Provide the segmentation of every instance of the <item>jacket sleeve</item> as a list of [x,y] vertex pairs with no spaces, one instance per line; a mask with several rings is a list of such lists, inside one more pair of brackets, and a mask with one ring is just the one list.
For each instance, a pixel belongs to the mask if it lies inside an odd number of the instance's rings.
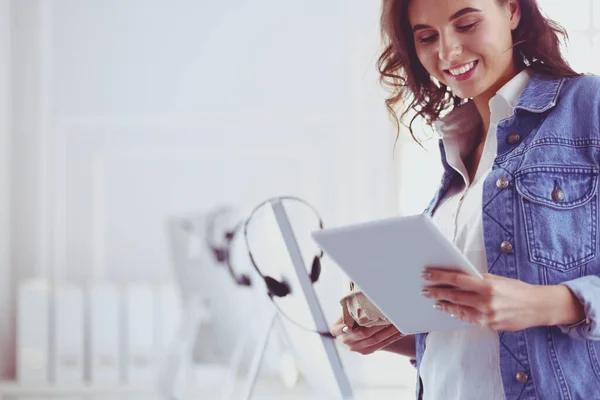
[[584,340],[600,340],[600,277],[593,275],[589,275],[562,283],[567,286],[576,297],[580,301],[584,307],[586,318],[578,323],[573,325],[558,325],[562,332],[575,339]]

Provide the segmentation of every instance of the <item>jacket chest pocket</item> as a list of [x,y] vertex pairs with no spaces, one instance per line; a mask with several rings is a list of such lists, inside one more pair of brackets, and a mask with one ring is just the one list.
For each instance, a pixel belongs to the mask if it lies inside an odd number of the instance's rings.
[[515,178],[517,191],[520,195],[520,202],[524,218],[530,261],[562,271],[570,270],[588,262],[596,257],[597,211],[598,201],[597,190],[599,169],[592,167],[573,167],[569,166],[553,167],[539,167],[526,168],[517,172]]

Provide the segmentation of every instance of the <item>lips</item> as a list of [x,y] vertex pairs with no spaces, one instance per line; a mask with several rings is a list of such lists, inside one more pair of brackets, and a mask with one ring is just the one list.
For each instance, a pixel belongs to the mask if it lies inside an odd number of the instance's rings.
[[476,60],[456,66],[449,69],[444,70],[445,73],[454,79],[460,81],[468,79],[472,76],[476,69],[480,61]]
[[449,69],[443,70],[447,73],[448,73],[453,76],[456,76],[464,74],[468,72],[474,68],[478,62],[479,61],[475,60]]

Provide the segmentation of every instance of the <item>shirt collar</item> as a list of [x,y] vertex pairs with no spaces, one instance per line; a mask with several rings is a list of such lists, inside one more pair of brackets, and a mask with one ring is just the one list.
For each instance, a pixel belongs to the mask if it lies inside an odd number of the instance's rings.
[[491,110],[490,121],[492,124],[496,124],[503,119],[511,117],[514,113],[515,108],[521,95],[531,79],[531,74],[526,68],[505,84],[489,102],[490,112]]
[[503,86],[502,88],[498,90],[497,95],[503,98],[506,102],[511,108],[511,114],[518,102],[521,95],[527,86],[531,78],[532,74],[528,69],[524,69]]
[[[480,115],[473,101],[470,101],[454,109],[437,123],[436,127],[441,135],[447,158],[447,163],[462,175],[467,185],[469,184],[468,174],[462,160],[470,153],[481,134],[481,127],[482,123]],[[531,78],[529,71],[523,70],[506,83],[489,101],[490,113],[490,125],[482,157],[480,163],[484,165],[492,162],[496,152],[496,127],[498,122],[513,115],[515,107],[520,97]]]
[[[470,133],[477,134],[481,121],[479,114],[473,102],[469,101],[461,106],[457,107],[444,117],[438,121],[434,122],[434,126],[442,138],[458,135],[465,135],[469,136]],[[521,95],[524,91],[531,79],[532,75],[529,70],[524,69],[503,86],[490,101],[490,107],[493,112],[493,121],[497,122],[502,119],[510,117],[518,103]]]

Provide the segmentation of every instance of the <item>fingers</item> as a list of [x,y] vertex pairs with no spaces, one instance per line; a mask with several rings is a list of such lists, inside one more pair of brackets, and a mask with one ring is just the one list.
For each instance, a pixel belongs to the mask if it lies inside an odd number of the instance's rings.
[[340,316],[336,321],[330,328],[330,333],[335,337],[337,337],[344,333],[345,328],[347,328],[345,324],[344,325],[344,320],[343,316]]
[[425,279],[433,284],[442,284],[456,287],[466,291],[472,291],[476,292],[481,288],[484,283],[482,279],[472,276],[466,274],[461,272],[445,270],[441,269],[427,268],[422,276]]
[[335,337],[341,336],[349,331],[349,327],[346,324],[342,323],[337,323],[330,328],[330,333]]
[[371,354],[376,351],[383,349],[388,346],[404,337],[400,332],[396,331],[396,332],[384,340],[374,345],[362,348],[356,351],[360,353],[360,354],[367,355]]
[[363,333],[361,334],[360,330],[371,329],[369,328],[360,328],[355,331],[359,332],[352,332],[341,337],[342,342],[349,347],[351,351],[361,352],[364,349],[373,347],[376,348],[381,348],[386,341],[392,337],[399,334],[399,331],[392,324],[377,328],[382,328],[372,335],[365,338]]
[[380,326],[375,326],[367,328],[365,327],[352,328],[352,327],[348,325],[343,323],[343,318],[339,318],[334,325],[330,327],[330,332],[334,337],[338,337],[344,335],[349,335],[350,340],[356,341],[366,339],[372,336],[378,332],[389,326],[390,325]]
[[441,302],[436,303],[436,305],[442,311],[446,312],[452,316],[452,317],[467,323],[470,323],[484,328],[488,328],[488,318],[478,310],[472,307],[464,306]]
[[441,301],[445,301],[454,304],[474,307],[481,302],[481,297],[478,293],[465,291],[454,288],[443,288],[432,286],[428,286],[421,291],[421,295],[427,298],[434,299]]
[[341,339],[343,343],[348,345],[352,343],[359,342],[370,339],[381,332],[390,327],[390,325],[384,325],[380,326],[366,327],[351,328],[346,332],[342,334]]

